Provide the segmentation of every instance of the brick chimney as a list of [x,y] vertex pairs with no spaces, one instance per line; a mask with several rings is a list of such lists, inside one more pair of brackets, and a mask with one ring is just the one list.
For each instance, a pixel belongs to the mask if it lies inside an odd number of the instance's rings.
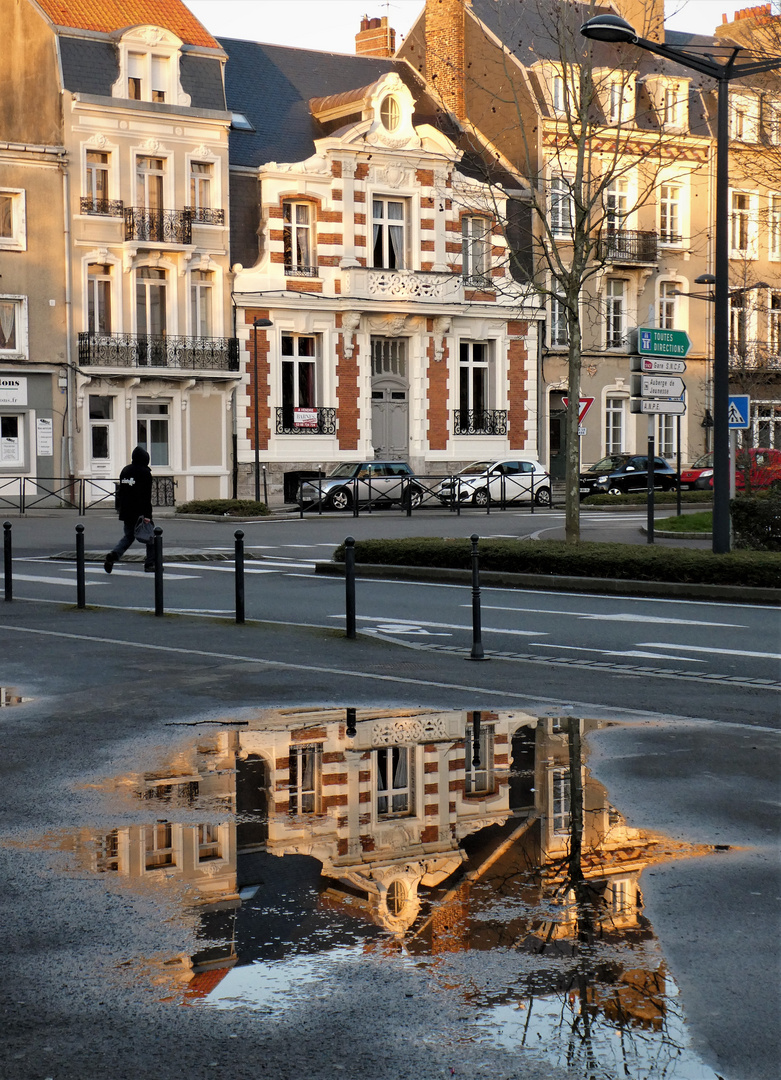
[[360,32],[355,36],[355,54],[378,57],[392,57],[395,52],[395,30],[388,26],[388,17],[372,18],[364,16],[361,22]]
[[777,50],[777,39],[778,29],[781,25],[781,19],[774,15],[770,2],[736,11],[731,23],[727,15],[722,15],[722,24],[716,27],[714,33],[717,38],[725,38],[745,47],[753,47],[759,51],[770,46],[773,51]]
[[445,108],[457,117],[463,119],[465,115],[465,7],[471,7],[472,0],[426,0],[425,17],[425,75],[434,87]]

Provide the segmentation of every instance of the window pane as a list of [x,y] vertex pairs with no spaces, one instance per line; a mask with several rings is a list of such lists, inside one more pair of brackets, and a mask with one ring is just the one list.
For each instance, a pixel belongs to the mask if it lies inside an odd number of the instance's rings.
[[0,194],[0,237],[9,238],[13,238],[12,203],[12,197],[4,194]]
[[17,304],[14,302],[0,301],[0,349],[5,350],[16,350],[17,346],[16,321],[17,315]]

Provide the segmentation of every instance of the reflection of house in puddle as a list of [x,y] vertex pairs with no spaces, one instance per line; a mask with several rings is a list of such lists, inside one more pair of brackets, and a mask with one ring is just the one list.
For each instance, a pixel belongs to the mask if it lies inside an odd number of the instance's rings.
[[[326,952],[334,943],[355,942],[389,931],[409,952],[434,956],[504,947],[568,962],[553,973],[543,962],[529,984],[539,994],[569,991],[567,964],[583,935],[583,895],[587,895],[592,935],[615,944],[651,936],[640,912],[639,874],[651,861],[692,852],[627,826],[580,764],[573,777],[566,722],[516,712],[453,712],[343,709],[266,711],[239,729],[223,730],[181,754],[158,772],[126,776],[116,783],[138,811],[139,823],[115,829],[79,849],[91,851],[92,868],[136,879],[176,881],[186,888],[186,902],[196,908],[204,948],[177,968],[191,1001],[210,992],[232,966]],[[609,1020],[654,1026],[663,1014],[663,972],[613,959],[584,990],[584,1000]],[[587,891],[573,892],[572,823],[582,820],[582,853],[578,863]],[[575,720],[578,739],[597,723]],[[516,985],[502,993],[517,998],[525,992]]]

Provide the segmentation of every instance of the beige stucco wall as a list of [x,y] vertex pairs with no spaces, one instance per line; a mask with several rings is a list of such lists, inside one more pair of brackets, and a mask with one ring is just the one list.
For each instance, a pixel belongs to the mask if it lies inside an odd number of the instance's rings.
[[14,43],[3,50],[2,73],[0,80],[0,141],[30,144],[59,144],[62,140],[62,128],[55,38],[43,18],[27,0],[0,0],[0,25],[5,43]]

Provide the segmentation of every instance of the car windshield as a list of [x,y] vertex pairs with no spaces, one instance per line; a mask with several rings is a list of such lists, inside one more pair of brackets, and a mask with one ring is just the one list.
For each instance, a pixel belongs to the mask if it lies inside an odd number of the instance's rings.
[[461,470],[461,475],[477,475],[485,472],[493,465],[493,461],[479,461],[473,463]]
[[330,475],[330,477],[350,477],[354,476],[360,467],[360,463],[344,463],[335,468]]
[[713,452],[707,452],[699,457],[690,468],[695,469],[703,469],[712,467],[713,461]]
[[591,473],[613,471],[628,460],[624,455],[608,455],[590,467],[587,471]]

